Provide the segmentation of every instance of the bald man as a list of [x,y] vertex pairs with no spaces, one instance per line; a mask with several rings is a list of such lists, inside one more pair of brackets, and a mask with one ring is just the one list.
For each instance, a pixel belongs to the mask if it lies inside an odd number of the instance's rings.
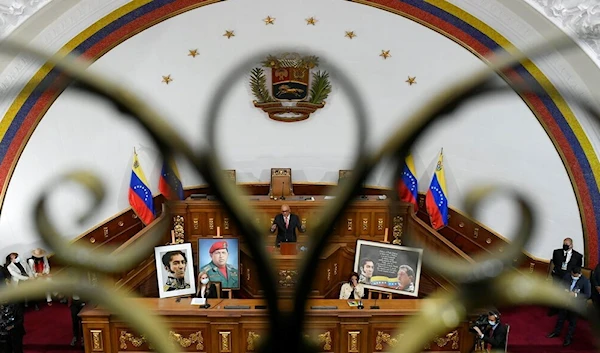
[[554,250],[551,261],[553,265],[552,275],[553,279],[559,282],[569,273],[575,268],[579,268],[583,267],[583,255],[573,249],[573,240],[570,238],[564,238],[562,248]]
[[276,245],[278,248],[281,242],[297,242],[296,234],[295,230],[297,229],[303,233],[307,230],[302,224],[298,216],[294,214],[292,214],[289,206],[285,204],[281,206],[281,213],[276,216],[270,229],[271,233],[275,233],[277,230]]

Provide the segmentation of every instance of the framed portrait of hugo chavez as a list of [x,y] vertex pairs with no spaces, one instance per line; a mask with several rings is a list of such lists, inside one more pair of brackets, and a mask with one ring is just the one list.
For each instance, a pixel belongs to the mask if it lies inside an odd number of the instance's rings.
[[190,243],[179,244],[155,247],[155,256],[159,294],[160,299],[161,298],[195,294],[196,289],[194,273],[192,247]]
[[211,282],[220,282],[222,289],[240,289],[239,262],[239,242],[237,238],[202,238],[198,240],[198,259],[199,273],[206,272]]
[[361,283],[367,288],[379,291],[418,297],[422,260],[423,249],[402,246],[385,243],[362,240],[357,240],[354,265],[354,271],[359,274],[359,283]]

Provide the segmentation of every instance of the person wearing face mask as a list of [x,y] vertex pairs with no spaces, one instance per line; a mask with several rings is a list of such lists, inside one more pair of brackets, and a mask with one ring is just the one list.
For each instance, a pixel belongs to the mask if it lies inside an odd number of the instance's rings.
[[215,284],[210,282],[207,272],[200,272],[198,276],[199,280],[199,283],[196,295],[197,298],[217,298],[217,289]]
[[[576,267],[583,267],[583,255],[573,249],[573,242],[571,238],[565,238],[563,241],[563,245],[561,249],[555,249],[552,254],[551,265],[552,270],[551,275],[554,282],[558,283],[562,282],[563,278],[571,272]],[[548,314],[550,316],[557,314],[559,310],[556,308],[550,308]]]
[[482,332],[480,328],[476,326],[473,328],[477,333],[479,338],[484,344],[488,352],[492,350],[505,350],[507,333],[507,327],[500,322],[500,313],[496,311],[489,311],[488,314],[488,323],[489,325],[485,331],[486,332]]
[[357,272],[352,272],[347,283],[344,283],[341,288],[339,296],[339,299],[357,299],[355,300],[362,299],[364,296],[365,290],[363,284],[358,282],[359,276]]
[[[587,301],[591,295],[591,285],[589,279],[581,275],[581,267],[577,267],[572,270],[570,274],[566,274],[563,280],[563,282],[565,289],[570,295],[578,300]],[[566,319],[569,323],[568,330],[564,340],[563,346],[571,345],[573,334],[575,330],[578,317],[578,314],[564,309],[560,309],[558,319],[554,330],[547,336],[548,338],[559,337]]]
[[212,244],[209,250],[211,261],[200,268],[200,272],[206,272],[208,275],[211,282],[220,282],[223,289],[239,289],[239,274],[237,268],[228,263],[229,253],[227,240],[219,240]]
[[[26,261],[21,261],[19,254],[14,252],[9,254],[6,258],[6,267],[11,277],[13,285],[17,285],[21,281],[25,281],[34,278],[34,274],[29,266]],[[24,299],[25,307],[29,306],[28,305],[28,300]],[[36,302],[35,306],[35,310],[40,310]]]

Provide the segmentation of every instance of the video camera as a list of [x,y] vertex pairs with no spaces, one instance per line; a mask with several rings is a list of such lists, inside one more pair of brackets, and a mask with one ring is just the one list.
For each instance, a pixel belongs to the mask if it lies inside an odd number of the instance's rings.
[[480,332],[485,332],[486,329],[489,324],[488,321],[488,314],[482,314],[474,321],[470,321],[469,326],[469,331],[473,332],[473,333],[477,332],[473,328],[477,327],[482,331]]

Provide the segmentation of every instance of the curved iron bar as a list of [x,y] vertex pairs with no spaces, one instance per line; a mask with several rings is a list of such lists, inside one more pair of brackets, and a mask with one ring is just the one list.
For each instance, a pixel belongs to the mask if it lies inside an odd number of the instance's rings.
[[[345,205],[360,187],[360,183],[373,165],[385,155],[406,156],[412,144],[423,130],[434,120],[456,108],[458,104],[477,93],[479,81],[483,82],[483,74],[489,74],[487,70],[462,84],[441,94],[429,105],[415,114],[403,128],[397,131],[378,153],[371,156],[360,155],[357,160],[357,168],[348,181],[337,190],[338,198],[325,211],[325,221],[319,222],[314,233],[316,246],[312,249],[303,265],[296,300],[297,309],[298,301],[306,301],[306,295],[300,296],[302,288],[306,289],[310,283],[312,272],[317,265],[309,259],[315,258],[325,243],[334,221],[339,218]],[[81,87],[104,96],[115,103],[122,110],[136,117],[157,143],[164,157],[177,152],[194,162],[195,166],[201,171],[208,166],[218,166],[218,161],[210,151],[201,152],[196,158],[189,148],[185,145],[160,117],[142,104],[139,100],[123,90],[85,72],[85,67],[72,62],[55,59],[54,63],[70,75],[84,83]],[[209,170],[206,177],[216,183],[215,192],[229,201],[239,202],[235,188],[220,182],[215,170]],[[482,277],[475,274],[469,283],[464,284],[462,290],[469,294],[481,293],[475,290],[481,283],[473,281]],[[286,348],[290,351],[297,351],[301,345],[289,348],[290,341],[281,341],[289,336],[277,336],[277,343],[286,343],[278,348]],[[303,317],[299,317],[304,310],[303,305],[300,311],[296,311],[295,323],[302,323]],[[238,217],[238,223],[243,226],[248,223],[249,217]],[[513,58],[496,65],[496,69],[508,66]],[[38,203],[38,212],[43,212],[43,200]],[[252,226],[250,230],[256,233],[261,231]],[[132,312],[127,308],[121,308],[128,315]],[[12,291],[21,293],[27,288]],[[559,306],[566,307],[565,302],[561,302]],[[293,336],[302,332],[301,328]],[[78,264],[77,260],[73,262],[74,266]],[[270,310],[276,310],[276,308],[270,306]],[[523,234],[524,239],[530,234]],[[59,255],[64,257],[64,250]],[[241,212],[248,211],[242,208]]]
[[[207,122],[206,137],[210,148],[204,155],[204,161],[210,161],[202,170],[203,175],[209,176],[208,183],[220,193],[221,201],[230,214],[239,215],[239,225],[244,231],[244,236],[249,240],[248,245],[255,258],[260,273],[271,272],[267,261],[269,257],[266,252],[263,237],[264,232],[256,226],[248,206],[238,195],[235,191],[235,187],[223,179],[219,171],[223,170],[216,154],[216,132],[217,120],[223,104],[226,93],[234,83],[249,72],[254,65],[273,53],[293,52],[293,50],[280,47],[272,50],[264,50],[246,58],[230,70],[212,94],[207,112]],[[287,343],[292,347],[300,347],[304,341],[302,331],[304,315],[297,315],[303,312],[310,289],[310,284],[305,286],[301,285],[296,287],[294,306],[294,315],[290,313],[284,313],[284,317],[272,318],[272,331],[269,339],[263,341],[263,349],[274,352],[273,337]],[[320,54],[320,67],[325,70],[339,83],[342,89],[348,96],[354,111],[354,117],[357,123],[357,133],[356,158],[353,169],[358,170],[364,162],[368,132],[367,115],[363,100],[354,84],[350,81],[345,73],[334,65],[330,64],[326,56]],[[309,251],[303,262],[299,283],[312,282],[314,271],[310,270],[310,263],[317,261],[322,248],[322,244],[311,244]],[[264,287],[269,308],[277,308],[277,287],[275,281],[267,277],[260,279]],[[346,188],[348,194],[357,192],[356,185],[349,184]],[[318,239],[325,230],[318,227],[313,236]],[[328,228],[332,228],[334,219],[331,218]],[[303,349],[308,349],[305,345]]]
[[157,352],[172,353],[179,352],[171,341],[168,334],[169,330],[162,317],[148,311],[146,307],[125,291],[117,288],[107,279],[99,279],[105,284],[94,286],[82,279],[86,274],[72,268],[69,274],[53,276],[51,281],[30,281],[20,282],[17,288],[5,288],[0,291],[0,302],[20,302],[25,298],[43,298],[48,291],[69,294],[76,294],[85,299],[89,299],[94,303],[99,304],[105,309],[112,313],[117,314],[133,328],[147,337],[149,345],[155,348]]

